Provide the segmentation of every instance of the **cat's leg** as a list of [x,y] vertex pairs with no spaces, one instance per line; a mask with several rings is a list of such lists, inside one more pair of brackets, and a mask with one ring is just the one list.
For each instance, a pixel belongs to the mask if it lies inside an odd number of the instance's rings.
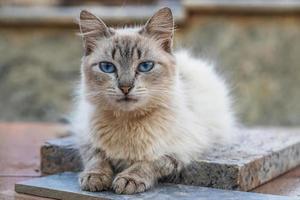
[[112,186],[115,192],[119,194],[132,194],[136,193],[143,192],[152,187],[156,184],[158,180],[164,177],[170,176],[172,174],[178,174],[181,170],[182,166],[183,166],[181,162],[169,156],[165,156],[153,161],[143,161],[137,162],[132,165],[117,175],[114,180]]
[[91,151],[87,151],[81,156],[85,158],[83,159],[84,165],[84,169],[79,176],[79,183],[82,190],[89,191],[98,191],[107,190],[111,188],[113,176],[113,171],[111,166],[109,160],[105,158],[105,154],[102,152],[98,150],[95,150]]

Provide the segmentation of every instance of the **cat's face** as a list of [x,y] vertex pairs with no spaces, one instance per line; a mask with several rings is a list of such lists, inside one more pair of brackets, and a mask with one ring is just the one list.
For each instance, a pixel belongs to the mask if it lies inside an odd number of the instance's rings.
[[173,32],[173,21],[171,11],[165,8],[160,10],[149,20],[145,26],[141,28],[116,30],[107,27],[102,21],[86,11],[81,12],[80,24],[83,37],[85,44],[85,51],[86,55],[83,59],[82,68],[86,91],[87,96],[91,102],[107,107],[109,109],[116,109],[126,111],[131,111],[139,108],[152,107],[164,104],[174,84],[174,80],[176,77],[176,71],[171,53],[171,49]]

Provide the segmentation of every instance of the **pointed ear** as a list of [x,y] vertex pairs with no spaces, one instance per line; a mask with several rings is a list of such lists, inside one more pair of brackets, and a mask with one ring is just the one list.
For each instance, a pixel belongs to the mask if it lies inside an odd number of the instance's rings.
[[80,28],[80,34],[83,38],[84,43],[85,55],[89,55],[96,46],[96,44],[97,40],[102,38],[103,37],[108,37],[112,35],[113,34],[113,30],[107,27],[103,21],[102,20],[91,13],[85,10],[82,10],[80,14],[79,26]]
[[154,38],[159,41],[163,49],[168,52],[171,53],[172,49],[173,38],[174,32],[174,22],[172,13],[170,9],[166,7],[159,10],[148,20],[143,28],[140,33]]

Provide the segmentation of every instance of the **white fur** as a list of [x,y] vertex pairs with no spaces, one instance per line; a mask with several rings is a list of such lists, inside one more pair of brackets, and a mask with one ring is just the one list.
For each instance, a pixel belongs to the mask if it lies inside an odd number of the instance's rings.
[[[170,107],[174,115],[168,118],[167,122],[163,128],[157,128],[153,127],[151,131],[158,131],[163,133],[157,133],[156,141],[148,151],[149,157],[154,159],[164,155],[171,155],[184,162],[187,163],[196,158],[199,154],[208,149],[211,144],[222,141],[229,138],[232,134],[235,123],[234,117],[231,108],[231,102],[228,90],[224,82],[215,71],[213,67],[207,63],[201,60],[193,58],[184,51],[175,53],[178,72],[178,77],[173,91],[174,99],[171,103]],[[76,126],[76,131],[80,136],[80,140],[89,140],[89,134],[85,133],[89,125],[89,116],[93,111],[93,107],[83,98],[84,94],[80,94],[80,102],[78,106],[77,118],[75,122]],[[124,152],[119,152],[120,158],[122,156]]]
[[155,152],[154,154],[158,157],[166,154],[175,156],[178,159],[186,163],[197,158],[202,153],[206,150],[213,144],[220,144],[228,141],[233,138],[234,127],[235,122],[233,114],[231,110],[231,101],[229,96],[229,92],[223,80],[217,74],[212,66],[201,60],[193,58],[185,51],[180,51],[175,54],[179,74],[177,82],[174,89],[174,98],[171,106],[175,115],[166,129],[170,134],[163,133],[159,134],[157,146],[154,146]]
[[184,146],[187,147],[186,152],[181,152],[181,150],[177,148],[178,154],[182,154],[182,159],[186,158],[188,154],[190,159],[192,159],[200,153],[207,149],[213,144],[220,144],[233,139],[234,134],[235,121],[231,106],[231,101],[228,90],[224,81],[216,72],[213,66],[202,60],[193,58],[185,51],[180,51],[175,54],[177,65],[179,69],[179,81],[177,90],[177,94],[180,98],[178,104],[182,105],[178,111],[177,119],[181,120],[176,123],[181,124],[181,128],[186,129],[186,134],[190,136],[190,138],[181,137],[185,142]]

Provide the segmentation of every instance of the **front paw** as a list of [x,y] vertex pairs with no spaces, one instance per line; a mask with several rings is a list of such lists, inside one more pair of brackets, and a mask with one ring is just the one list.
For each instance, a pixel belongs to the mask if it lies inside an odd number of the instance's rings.
[[88,172],[82,172],[79,177],[80,188],[83,190],[88,191],[93,191],[91,192],[106,190],[110,189],[112,184],[112,178],[111,176],[104,173]]
[[135,174],[120,174],[118,175],[117,175],[112,184],[113,190],[118,194],[133,194],[143,192],[152,187],[153,185],[153,183]]

